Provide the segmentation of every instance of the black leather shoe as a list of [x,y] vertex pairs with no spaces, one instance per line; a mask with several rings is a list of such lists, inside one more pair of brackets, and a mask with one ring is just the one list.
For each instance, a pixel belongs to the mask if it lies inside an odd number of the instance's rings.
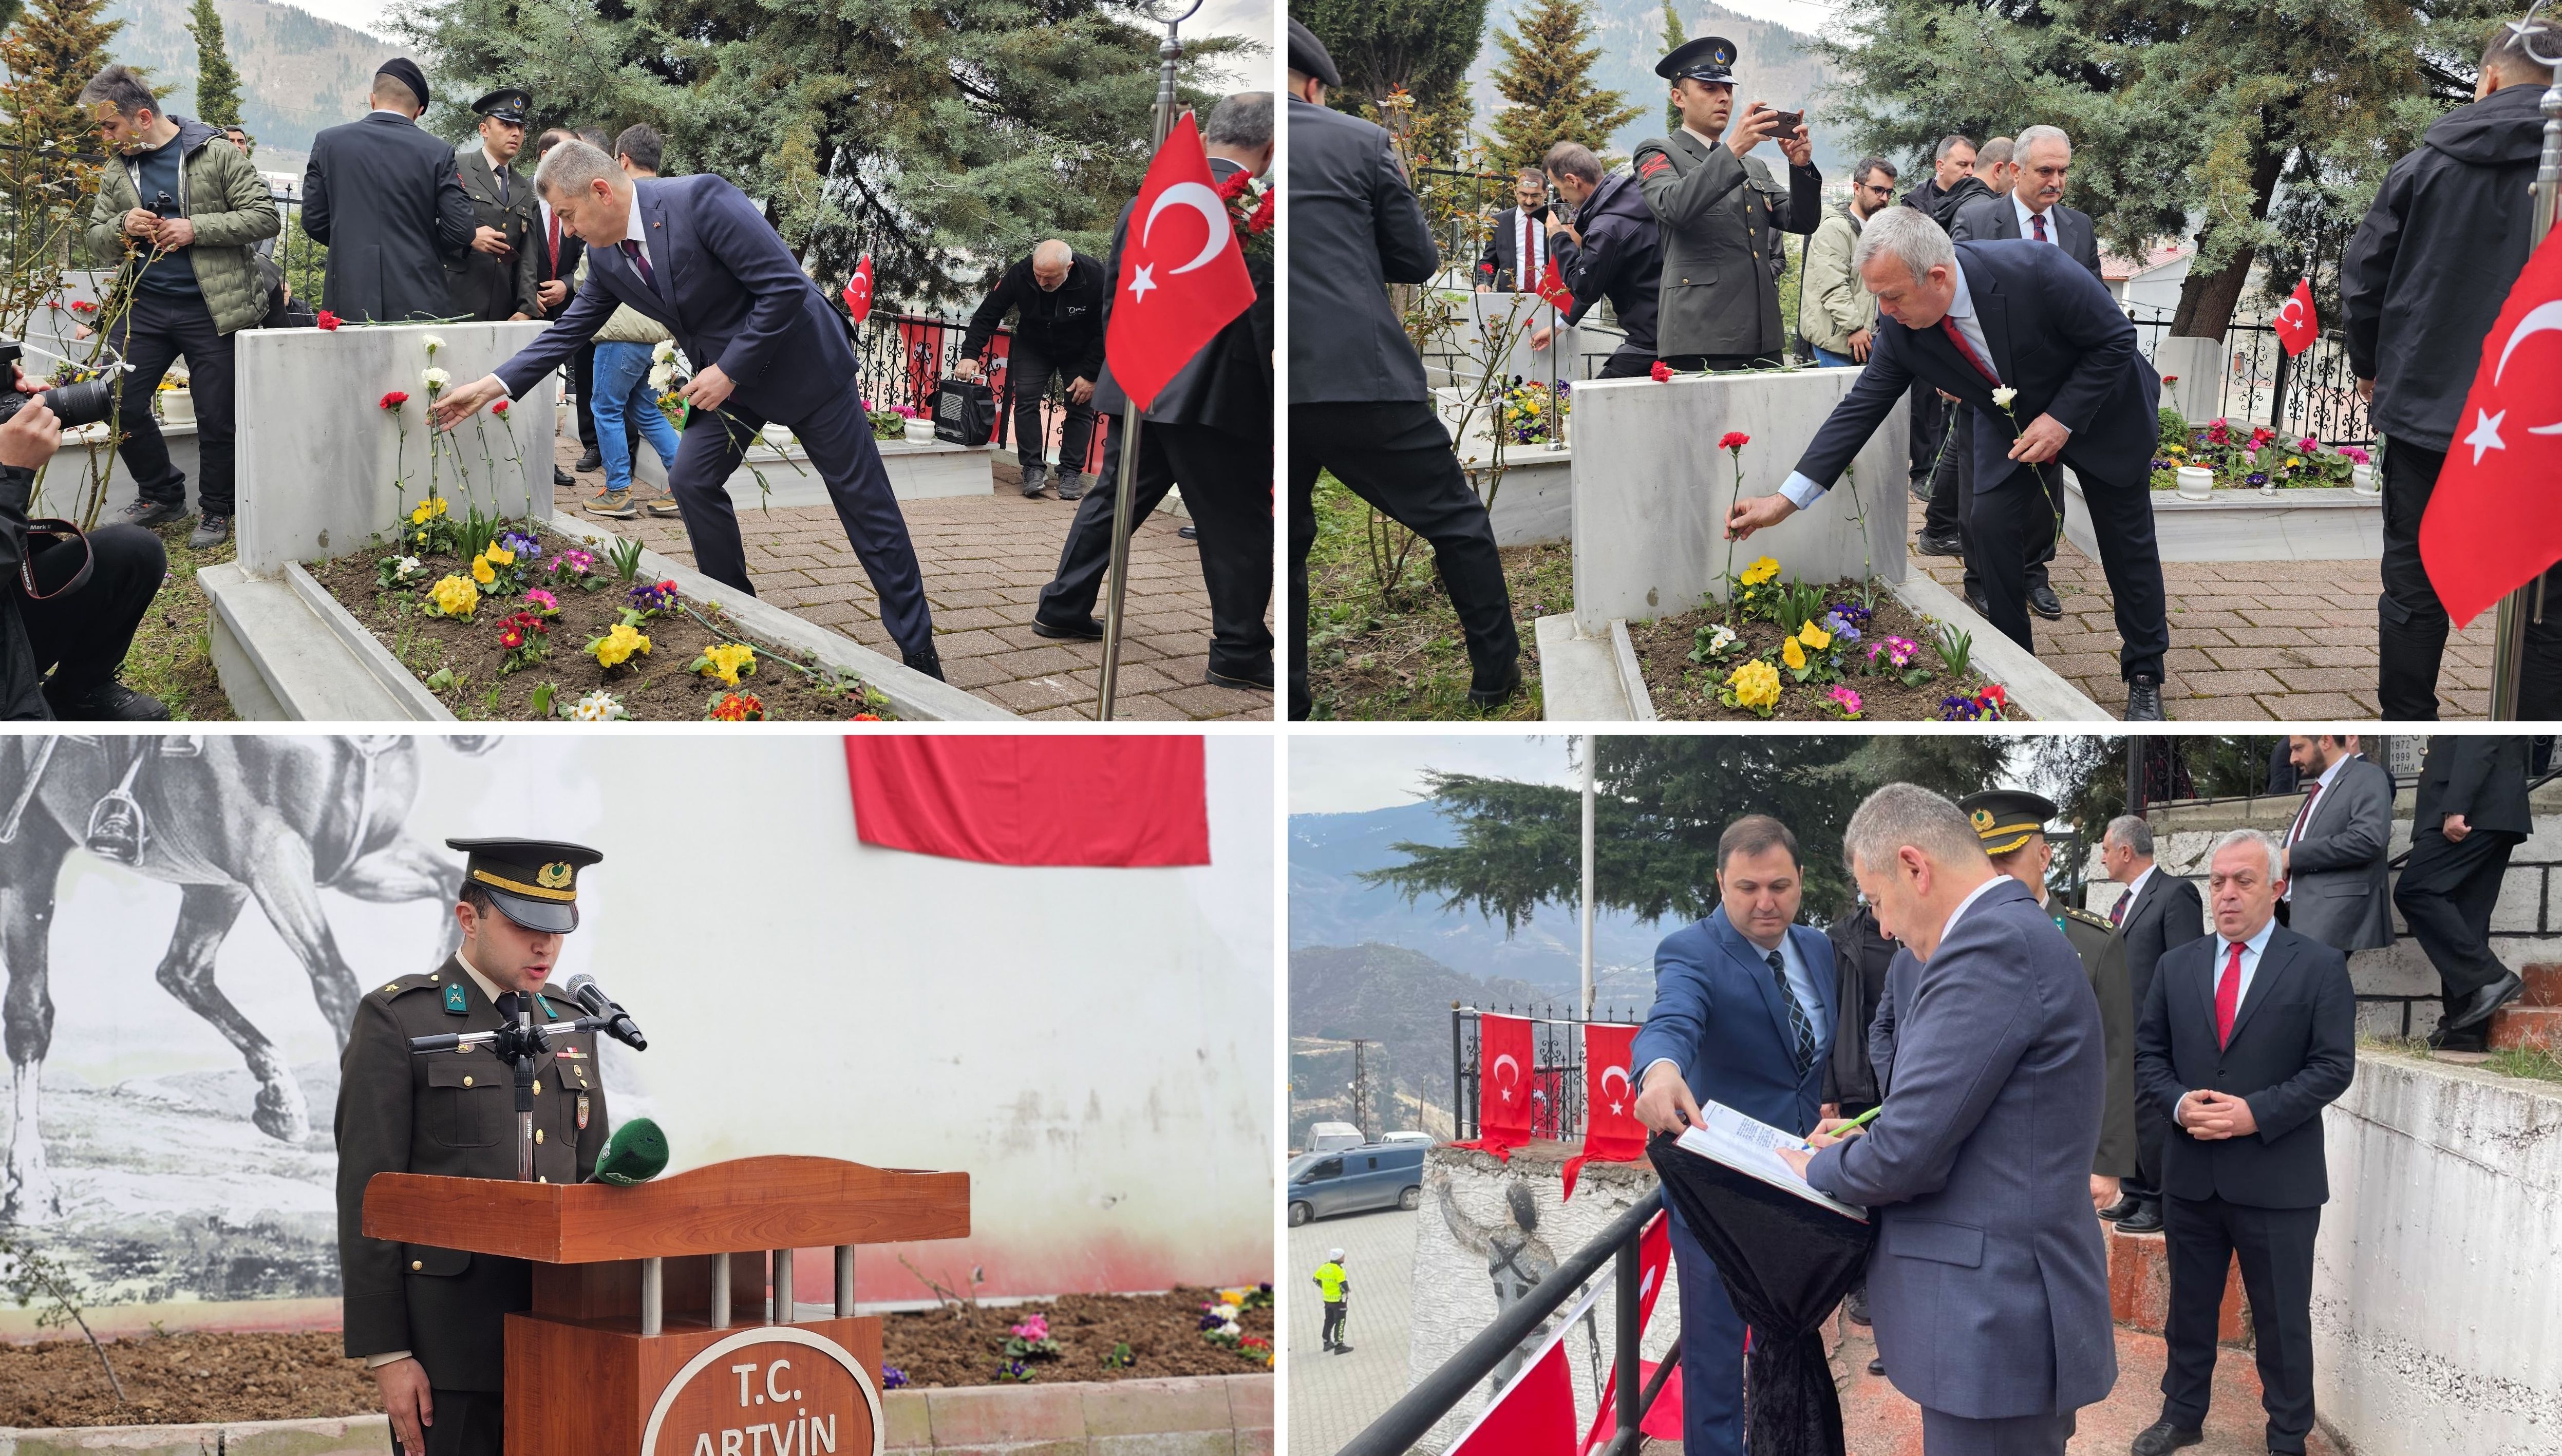
[[575,477],[567,470],[555,463],[553,467],[553,482],[556,489],[573,489],[578,485]]
[[1845,1315],[1850,1323],[1863,1327],[1872,1326],[1864,1287],[1850,1291],[1845,1300]]
[[2140,1200],[2130,1195],[2120,1196],[2117,1201],[2101,1210],[2099,1216],[2107,1221],[2115,1222],[2131,1215],[2141,1204]]
[[48,702],[56,718],[67,721],[115,721],[134,722],[167,721],[170,715],[165,705],[156,697],[133,690],[110,678],[76,695],[59,695],[47,688]]
[[2138,1206],[2134,1212],[2115,1221],[2116,1232],[2130,1235],[2158,1233],[2163,1231],[2164,1223],[2161,1203],[2147,1201]]
[[1179,527],[1178,531],[1179,537],[1186,540],[1197,541],[1198,535],[1196,527],[1189,525]]
[[2131,1446],[2132,1456],[2166,1456],[2174,1450],[2203,1442],[2202,1430],[2197,1428],[2180,1428],[2166,1420],[2157,1423],[2136,1436]]
[[2030,589],[2027,596],[2028,605],[2035,614],[2050,621],[2062,619],[2063,609],[2059,598],[2049,585],[2041,585]]
[[1868,1374],[1884,1376],[1886,1371],[1882,1357],[1870,1361],[1867,1365]]
[[588,448],[577,459],[574,469],[581,472],[595,472],[602,469],[601,452],[595,448]]
[[1916,550],[1921,554],[1930,556],[1959,557],[1963,555],[1959,537],[1954,532],[1936,533],[1924,531],[1916,537]]
[[2467,1053],[2476,1053],[2488,1051],[2486,1032],[2480,1027],[2452,1030],[2442,1025],[2427,1036],[2427,1044],[2432,1050]]
[[2501,979],[2470,994],[2446,1014],[2443,1028],[2449,1032],[2459,1032],[2485,1022],[2496,1010],[2521,997],[2523,989],[2522,980],[2513,972],[2504,974]]
[[1030,627],[1035,635],[1047,638],[1067,640],[1101,640],[1107,631],[1103,624],[1089,617],[1074,623],[1064,624],[1053,623],[1036,616]]
[[1931,476],[1927,474],[1910,476],[1908,483],[1909,492],[1918,501],[1927,502],[1931,495]]
[[1229,688],[1260,690],[1268,693],[1273,690],[1274,682],[1270,666],[1268,662],[1259,672],[1240,672],[1223,669],[1214,666],[1207,669],[1205,679],[1209,684]]
[[945,680],[937,651],[930,647],[921,652],[903,653],[904,665],[939,681]]
[[1518,659],[1508,665],[1504,679],[1494,687],[1472,686],[1469,692],[1470,703],[1481,709],[1493,709],[1507,703],[1519,688],[1522,680]]
[[2164,721],[2166,716],[2162,705],[2159,680],[2149,674],[2138,674],[2128,680],[2126,708],[2123,718],[2127,721]]
[[1979,616],[1989,619],[1990,611],[1988,601],[1981,593],[1969,591],[1966,596],[1967,605]]

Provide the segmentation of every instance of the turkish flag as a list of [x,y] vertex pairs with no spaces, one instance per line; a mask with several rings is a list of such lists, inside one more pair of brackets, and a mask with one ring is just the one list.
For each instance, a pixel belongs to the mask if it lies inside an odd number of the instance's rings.
[[874,846],[1000,864],[1034,866],[1160,866],[1209,863],[1203,740],[1197,736],[885,736],[847,737],[844,747],[858,839]]
[[1560,310],[1570,310],[1574,303],[1574,296],[1562,279],[1560,270],[1553,257],[1548,261],[1538,284],[1539,295],[1544,301]]
[[1510,1151],[1531,1141],[1534,1046],[1530,1019],[1484,1012],[1479,1019],[1480,1136],[1476,1141],[1454,1145],[1487,1152],[1507,1162]]
[[2275,333],[2289,357],[2301,354],[2318,336],[2319,328],[2308,278],[2300,279],[2294,290],[2281,307],[2275,321]]
[[861,323],[870,313],[873,284],[872,264],[867,252],[861,256],[852,279],[843,290],[842,297],[854,322]]
[[[1641,1339],[1651,1320],[1652,1309],[1670,1275],[1669,1217],[1659,1213],[1640,1236],[1641,1281],[1637,1330]],[[1659,1440],[1678,1442],[1682,1436],[1680,1370],[1676,1368],[1640,1419],[1641,1430]],[[1616,1430],[1615,1394],[1616,1363],[1614,1359],[1591,1428],[1580,1448],[1585,1454],[1605,1443]],[[1659,1363],[1640,1361],[1640,1390],[1651,1379]]]
[[1543,1353],[1516,1374],[1449,1450],[1446,1456],[1574,1456],[1576,1443],[1573,1391],[1562,1337],[1574,1321],[1571,1315],[1560,1324]]
[[2487,337],[2449,452],[2421,524],[2419,542],[2427,576],[2459,628],[2562,558],[2562,250],[2560,229],[2541,245],[2519,275]]
[[1211,338],[1255,301],[1254,290],[1224,203],[1214,186],[1191,113],[1181,115],[1152,163],[1131,214],[1107,329],[1107,362],[1115,381],[1143,411]]
[[1562,1170],[1563,1198],[1570,1200],[1581,1167],[1586,1161],[1635,1162],[1644,1158],[1648,1132],[1636,1117],[1631,1048],[1638,1027],[1632,1024],[1585,1023],[1585,1132],[1581,1151],[1565,1163]]

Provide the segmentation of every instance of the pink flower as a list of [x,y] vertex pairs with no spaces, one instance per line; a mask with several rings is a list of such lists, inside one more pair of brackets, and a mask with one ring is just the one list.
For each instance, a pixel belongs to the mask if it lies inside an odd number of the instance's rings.
[[555,596],[546,590],[534,589],[526,593],[524,600],[548,614],[553,614],[559,612],[559,605]]
[[1845,684],[1831,689],[1827,696],[1845,718],[1858,717],[1863,709],[1863,701],[1860,694]]
[[2370,455],[2365,450],[2355,447],[2344,447],[2337,453],[2357,464],[2366,464],[2370,462]]

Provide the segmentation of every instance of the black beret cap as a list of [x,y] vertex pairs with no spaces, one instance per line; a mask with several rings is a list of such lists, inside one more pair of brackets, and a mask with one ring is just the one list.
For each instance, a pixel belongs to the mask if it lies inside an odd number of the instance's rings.
[[415,93],[421,105],[425,106],[432,98],[428,84],[421,68],[407,58],[395,58],[378,66],[375,76],[390,76]]
[[1330,88],[1339,88],[1343,83],[1326,47],[1296,17],[1287,20],[1289,68],[1315,78]]

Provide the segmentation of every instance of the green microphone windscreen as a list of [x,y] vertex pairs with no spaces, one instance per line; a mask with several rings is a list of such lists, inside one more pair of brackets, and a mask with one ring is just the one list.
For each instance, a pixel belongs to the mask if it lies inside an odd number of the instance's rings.
[[668,1149],[664,1135],[654,1122],[646,1118],[634,1118],[615,1128],[598,1160],[592,1181],[621,1185],[632,1185],[647,1181],[662,1172],[668,1161]]

